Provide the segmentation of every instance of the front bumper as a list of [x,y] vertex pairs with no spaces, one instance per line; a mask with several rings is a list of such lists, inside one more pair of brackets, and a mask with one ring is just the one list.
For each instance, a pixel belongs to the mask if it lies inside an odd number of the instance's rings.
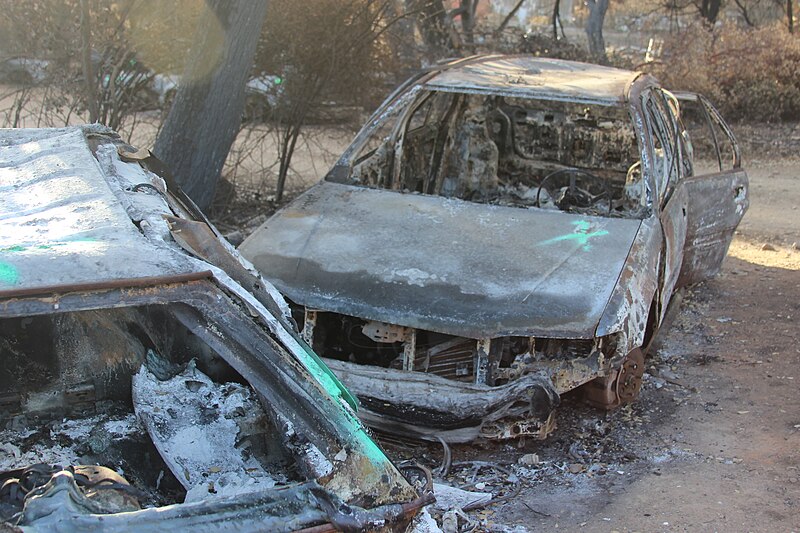
[[328,359],[326,363],[346,386],[360,401],[359,417],[370,427],[388,433],[430,440],[442,439],[452,443],[468,442],[478,438],[503,439],[527,436],[543,438],[552,430],[554,409],[559,403],[559,395],[550,378],[540,374],[528,374],[503,385],[495,386],[461,382],[430,374],[369,366]]

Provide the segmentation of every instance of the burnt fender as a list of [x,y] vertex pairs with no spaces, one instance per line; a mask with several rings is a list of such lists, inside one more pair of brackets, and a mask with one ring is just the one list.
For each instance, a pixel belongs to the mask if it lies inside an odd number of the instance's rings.
[[596,330],[596,336],[600,337],[617,333],[619,337],[617,343],[617,353],[624,355],[643,344],[649,311],[658,286],[658,268],[660,253],[663,246],[663,237],[658,218],[651,216],[643,221],[632,244],[625,264]]

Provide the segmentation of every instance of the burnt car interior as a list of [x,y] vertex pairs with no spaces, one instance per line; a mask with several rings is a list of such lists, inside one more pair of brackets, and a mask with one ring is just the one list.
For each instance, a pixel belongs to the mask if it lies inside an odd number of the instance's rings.
[[276,413],[210,345],[190,331],[191,310],[180,305],[149,305],[141,307],[84,311],[0,320],[0,428],[0,447],[0,520],[9,520],[22,510],[26,497],[41,489],[59,469],[70,469],[86,497],[95,502],[102,513],[122,512],[280,487],[307,480],[310,474],[287,449],[285,432],[277,428]]
[[370,187],[457,198],[473,202],[522,207],[538,207],[599,216],[638,217],[643,214],[644,194],[640,169],[640,150],[627,109],[621,107],[526,98],[427,91],[420,95],[402,119],[375,131],[356,158],[348,183]]

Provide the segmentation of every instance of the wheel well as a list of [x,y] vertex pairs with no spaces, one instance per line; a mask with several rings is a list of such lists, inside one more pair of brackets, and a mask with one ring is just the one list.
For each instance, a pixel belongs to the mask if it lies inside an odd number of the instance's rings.
[[658,331],[658,314],[658,300],[655,296],[651,303],[646,324],[645,332],[642,345],[642,350],[645,356],[648,354],[655,336]]

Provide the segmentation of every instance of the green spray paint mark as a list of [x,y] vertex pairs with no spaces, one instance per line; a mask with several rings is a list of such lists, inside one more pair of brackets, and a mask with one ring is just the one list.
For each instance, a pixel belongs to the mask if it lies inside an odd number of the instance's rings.
[[343,422],[347,425],[352,445],[370,459],[371,463],[377,466],[390,462],[379,446],[372,439],[366,431],[362,423],[355,414],[358,408],[358,401],[340,381],[335,375],[306,343],[300,339],[296,339],[303,351],[297,354],[306,368],[335,400],[343,399],[353,410],[343,408],[339,410],[344,416]]
[[358,411],[358,401],[316,354],[306,342],[301,339],[295,339],[303,350],[302,361],[307,370],[315,377],[332,396],[343,398],[351,407],[354,411]]
[[592,225],[590,222],[583,220],[572,222],[576,230],[572,233],[549,239],[538,244],[547,245],[565,241],[577,241],[580,247],[581,245],[584,251],[591,251],[591,245],[590,240],[596,237],[604,236],[610,233],[606,230],[591,231]]
[[14,245],[0,249],[0,253],[19,253],[28,251],[33,250],[46,250],[51,249],[57,246],[63,246],[67,243],[56,243],[52,245],[31,245],[33,246]]
[[26,250],[27,248],[23,246],[19,245],[14,245],[9,247],[0,249],[0,253],[11,252],[21,252]]
[[12,285],[16,285],[18,281],[19,277],[18,271],[13,265],[6,263],[0,262],[0,284]]

